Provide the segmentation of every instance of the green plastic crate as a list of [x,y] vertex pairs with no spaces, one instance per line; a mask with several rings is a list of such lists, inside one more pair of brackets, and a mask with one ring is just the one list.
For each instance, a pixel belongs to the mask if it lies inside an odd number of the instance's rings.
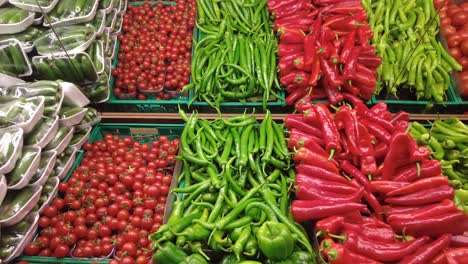
[[[171,140],[180,136],[184,128],[185,124],[146,124],[124,123],[101,123],[94,127],[87,142],[93,142],[104,139],[104,135],[107,134],[119,135],[121,137],[131,136],[135,140],[137,140],[141,143],[149,143],[158,139],[161,135],[165,135]],[[26,261],[32,264],[38,263],[59,264],[89,264],[92,262],[96,262],[100,264],[108,263],[111,259],[95,259],[91,258],[87,259],[67,258],[44,257],[34,256],[22,256],[15,260],[20,261]],[[72,167],[63,181],[68,181],[71,176],[77,167],[79,166],[84,155],[83,151],[80,150]],[[173,183],[171,184],[171,188],[177,185],[177,178],[173,176]],[[180,166],[176,164],[174,172],[174,175]],[[169,202],[166,208],[169,208]]]
[[[168,100],[157,100],[155,95],[148,95],[147,100],[129,99],[119,99],[114,95],[113,91],[115,79],[111,73],[110,80],[110,88],[111,90],[109,99],[106,106],[103,107],[107,110],[122,112],[177,112],[179,105],[186,106],[188,102],[188,98],[187,94],[180,94],[175,98]],[[112,62],[112,69],[115,68],[118,62],[118,55],[120,52],[120,42],[118,39],[117,44],[117,51]],[[148,2],[152,5],[155,5],[162,2],[165,5],[169,5],[173,6],[177,3],[166,1],[156,1],[154,2]],[[192,39],[196,39],[198,32],[196,26],[193,29]],[[140,6],[145,2],[130,2],[129,5]],[[192,55],[193,53],[193,46],[192,48]]]

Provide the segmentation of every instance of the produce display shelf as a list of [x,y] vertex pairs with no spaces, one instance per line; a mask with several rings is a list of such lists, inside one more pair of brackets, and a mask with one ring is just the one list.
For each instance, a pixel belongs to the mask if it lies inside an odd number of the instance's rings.
[[[124,137],[129,136],[141,143],[149,143],[158,139],[161,135],[165,135],[171,140],[180,136],[184,128],[185,124],[150,124],[128,123],[100,123],[94,127],[87,142],[93,142],[104,139],[104,134],[109,134],[118,135],[123,138]],[[61,264],[88,264],[96,262],[100,264],[109,263],[110,258],[103,259],[101,258],[59,258],[51,257],[29,256],[21,256],[17,261],[26,261],[31,264],[38,263]],[[84,155],[84,151],[79,151],[76,157],[76,159],[71,169],[66,176],[63,181],[68,181],[75,170],[79,166]],[[169,215],[167,211],[171,206],[174,200],[170,198],[167,200],[165,212],[163,218],[166,219]],[[181,163],[177,162],[174,169],[174,175],[180,174]],[[173,177],[170,189],[174,188],[177,184],[177,177]]]
[[[111,90],[109,99],[105,108],[113,109],[117,109],[122,112],[177,112],[179,105],[186,106],[189,102],[187,93],[179,94],[174,99],[164,100],[158,100],[154,94],[148,96],[146,100],[130,99],[121,99],[117,98],[113,91],[115,81],[115,77],[111,73],[110,80],[110,88]],[[120,40],[117,41],[116,53],[112,61],[112,69],[116,68],[118,61],[118,56],[120,52]],[[173,6],[176,5],[176,2],[168,1],[151,1],[149,5],[156,5],[160,3]],[[195,25],[192,31],[192,38],[195,39],[199,33]],[[129,2],[130,5],[137,6],[142,6],[145,2]],[[194,47],[192,45],[192,57]]]

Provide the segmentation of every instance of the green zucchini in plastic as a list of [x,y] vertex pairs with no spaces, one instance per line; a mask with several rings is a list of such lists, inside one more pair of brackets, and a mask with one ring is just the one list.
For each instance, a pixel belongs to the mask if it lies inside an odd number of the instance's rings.
[[0,47],[0,62],[1,60],[0,68],[0,72],[15,76],[23,74],[28,70],[28,66],[21,49],[21,46],[15,42],[11,42],[7,44]]
[[57,156],[57,159],[55,167],[57,168],[61,168],[66,165],[66,164],[69,160],[70,159],[72,154],[73,154],[73,149],[69,147],[67,147],[64,152]]
[[[72,26],[66,26],[55,28],[53,31],[52,29],[45,32],[34,41],[37,51],[42,54],[46,54],[63,53],[63,48],[68,51],[75,49],[81,46],[92,38],[95,34],[96,30],[93,26],[87,25],[84,26],[80,25],[76,25]],[[60,38],[60,41],[57,39]]]
[[43,117],[41,122],[37,123],[33,130],[26,135],[25,136],[24,144],[27,145],[34,145],[42,141],[42,140],[52,126],[55,120],[53,118],[47,117]]
[[28,46],[33,44],[33,41],[38,38],[42,33],[43,35],[43,30],[40,29],[35,27],[29,27],[24,31],[19,33],[11,34],[0,35],[0,40],[4,40],[14,38],[23,43],[27,44]]
[[29,16],[29,12],[16,7],[2,7],[4,8],[0,8],[0,24],[15,24],[20,22],[27,18]]
[[85,130],[82,130],[75,132],[70,142],[70,145],[74,145],[76,144],[86,136],[87,132],[86,128]]
[[88,107],[86,113],[84,117],[80,123],[80,125],[82,125],[95,121],[98,117],[98,115],[97,110],[91,107]]
[[13,216],[20,211],[25,204],[30,200],[33,195],[33,191],[30,187],[26,187],[20,190],[12,190],[8,191],[6,196],[0,208],[0,220],[5,220]]
[[31,183],[35,183],[44,172],[49,161],[49,155],[48,155],[44,152],[42,152],[41,155],[38,169],[31,179],[30,182]]
[[33,161],[38,154],[37,150],[33,149],[23,149],[23,151],[22,155],[18,160],[13,171],[7,174],[6,177],[9,186],[11,186],[17,184],[25,175],[28,171]]
[[49,150],[57,148],[61,142],[62,142],[65,137],[70,131],[70,129],[66,127],[63,127],[59,128],[57,133],[54,138],[45,148],[47,150]]

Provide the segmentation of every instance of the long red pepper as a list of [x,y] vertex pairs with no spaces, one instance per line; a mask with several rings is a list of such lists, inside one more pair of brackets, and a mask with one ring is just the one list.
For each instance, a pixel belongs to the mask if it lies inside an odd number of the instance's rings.
[[354,111],[352,111],[346,106],[341,106],[338,111],[335,115],[335,122],[343,122],[343,126],[345,131],[345,134],[349,141],[349,148],[352,154],[359,156],[363,155],[362,151],[359,147],[359,143],[360,137],[359,132],[358,121]]
[[361,102],[363,101],[354,95],[349,93],[342,92],[342,95],[344,99],[345,100],[350,103],[353,107],[359,103],[363,103]]
[[414,253],[405,257],[399,264],[426,264],[431,260],[438,255],[438,253],[442,251],[448,247],[450,242],[451,234],[444,234],[434,241],[424,246],[419,249]]
[[322,84],[325,88],[326,86],[325,92],[329,100],[332,105],[335,105],[344,100],[340,92],[337,87],[333,86],[329,84],[327,79],[323,79],[322,82]]
[[357,30],[357,32],[359,43],[362,47],[366,47],[370,46],[369,41],[372,37],[372,29],[368,26],[360,26]]
[[348,180],[343,177],[339,174],[333,173],[320,167],[304,164],[300,164],[296,166],[296,172],[302,174],[312,177],[326,180],[333,181],[345,184],[348,184]]
[[380,193],[385,194],[392,191],[397,190],[406,186],[410,184],[409,182],[404,182],[388,181],[382,180],[380,181],[372,181],[371,184],[372,184],[375,191],[376,192]]
[[295,221],[298,222],[304,222],[316,219],[319,219],[339,214],[343,214],[353,210],[361,210],[366,211],[366,206],[362,204],[358,203],[348,202],[338,202],[322,201],[300,200],[294,200],[291,206],[291,212]]
[[446,177],[441,175],[441,176],[426,178],[416,181],[400,189],[392,191],[388,193],[387,192],[387,196],[391,196],[404,195],[412,193],[426,189],[435,187],[443,185],[449,185],[449,181]]
[[453,201],[447,199],[438,203],[422,207],[422,208],[405,212],[391,214],[391,215],[387,217],[387,221],[391,222],[398,221],[410,220],[415,219],[420,219],[442,215],[448,213],[456,212],[457,209]]
[[330,153],[329,159],[331,159],[335,153],[339,153],[341,150],[341,146],[339,140],[339,134],[335,124],[331,118],[331,114],[327,107],[321,104],[317,104],[314,108],[316,114],[322,125],[322,131],[326,146],[326,151]]
[[278,55],[281,57],[295,53],[303,52],[303,44],[281,44],[281,42],[278,46]]
[[374,175],[377,170],[376,160],[374,152],[374,148],[369,134],[367,129],[364,125],[360,124],[358,126],[359,139],[358,140],[359,148],[362,154],[361,157],[361,172],[366,175]]
[[382,58],[373,56],[370,56],[360,55],[358,59],[358,63],[362,64],[367,67],[374,69],[378,68],[381,64],[382,62]]
[[349,195],[342,195],[337,193],[326,191],[322,189],[318,186],[311,185],[304,182],[300,182],[295,192],[297,199],[304,200],[320,200],[324,201],[343,202],[359,202],[363,193],[363,187],[357,192],[353,194]]
[[295,148],[298,149],[301,147],[305,147],[314,152],[325,157],[328,157],[326,152],[324,151],[322,147],[323,143],[322,139],[316,137],[312,135],[306,134],[301,132],[295,128],[293,128],[292,130],[291,128],[290,138],[288,143],[288,147],[292,150]]
[[425,207],[427,206],[399,206],[386,205],[382,206],[384,213],[387,216],[389,216],[393,214],[408,213]]
[[393,229],[397,232],[401,232],[405,229],[406,234],[419,236],[422,235],[428,235],[433,237],[437,237],[443,234],[448,232],[452,233],[450,229],[452,225],[454,225],[459,221],[464,219],[464,213],[461,211],[454,212],[420,219],[414,219],[402,221],[395,221],[391,223]]
[[399,168],[408,164],[409,160],[410,160],[411,154],[409,150],[409,145],[413,140],[410,135],[402,133],[397,133],[399,134],[394,135],[390,144],[388,153],[384,161],[384,168],[382,172],[382,177],[384,180],[388,180],[394,177],[394,175]]
[[460,235],[453,235],[451,238],[450,246],[455,247],[467,247],[468,249],[468,234],[464,234]]
[[393,131],[394,127],[391,123],[372,111],[368,111],[370,110],[363,104],[361,104],[356,106],[356,110],[359,116],[375,123],[381,126],[390,132]]
[[321,123],[317,115],[313,109],[313,107],[303,112],[303,117],[306,123],[313,126],[320,127],[321,125]]
[[320,78],[321,74],[320,60],[315,60],[312,65],[312,70],[310,76],[310,78],[308,84],[312,86],[316,87]]
[[320,220],[316,222],[314,229],[316,236],[324,234],[322,235],[328,236],[328,234],[336,234],[341,231],[341,229],[345,223],[345,217],[341,215],[335,215]]
[[441,163],[437,160],[425,160],[420,164],[419,175],[418,174],[418,168],[415,163],[405,166],[397,170],[393,178],[394,181],[411,182],[419,178],[425,178],[434,177],[440,175],[442,172]]
[[307,90],[304,90],[306,89],[296,87],[292,84],[288,86],[287,90],[289,90],[289,86],[290,87],[292,88],[293,92],[289,94],[285,100],[285,102],[288,106],[289,105],[295,104],[293,103],[307,94]]
[[[376,197],[368,190],[366,190],[363,192],[363,196],[365,200],[375,212],[375,216],[380,220],[383,220],[383,209],[380,204]],[[352,185],[356,187],[358,187],[361,185],[355,180],[357,179],[353,179],[351,182]]]
[[304,43],[305,35],[305,33],[301,30],[299,30],[291,28],[284,27],[280,27],[277,31],[280,37],[280,41],[281,43],[290,44],[300,44]]
[[312,108],[312,104],[310,95],[308,93],[307,95],[298,100],[294,105],[294,108],[300,113],[302,113],[307,110]]
[[385,198],[385,202],[392,205],[421,205],[428,204],[441,201],[444,199],[452,199],[454,195],[454,190],[451,186],[445,185],[446,186],[441,186],[422,190],[401,196],[395,197]]
[[312,72],[312,67],[316,57],[315,46],[315,42],[313,34],[307,34],[304,39],[304,60],[305,68],[309,69],[310,72]]
[[324,54],[318,54],[320,65],[322,69],[324,76],[332,87],[339,87],[343,85],[343,81],[339,73],[338,72],[336,65],[332,65],[332,63],[327,60],[323,55]]
[[348,58],[355,44],[355,39],[356,31],[352,31],[348,36],[346,36],[343,49],[342,50],[340,55],[339,62],[343,64],[347,63]]
[[430,239],[426,236],[407,242],[378,242],[374,240],[366,239],[354,232],[346,232],[347,239],[343,245],[353,251],[378,261],[390,262],[394,262],[399,260],[412,253],[422,246],[426,244]]
[[359,182],[367,191],[371,192],[373,191],[373,187],[369,181],[363,173],[349,162],[350,161],[345,160],[341,162],[341,166],[343,170],[349,174]]
[[374,239],[374,240],[386,242],[395,242],[395,234],[391,228],[392,227],[373,227],[363,224],[358,224],[344,223],[343,226],[344,230],[355,232],[370,239]]
[[465,263],[468,258],[468,248],[466,247],[462,247],[464,248],[459,248],[450,250],[444,253],[448,264],[456,264]]
[[344,2],[346,3],[338,2],[340,3],[327,5],[322,8],[321,11],[322,14],[332,13],[337,14],[345,14],[347,15],[352,14],[363,11],[364,10],[361,4],[362,3],[352,3],[354,2],[348,3]]
[[300,148],[293,158],[293,159],[296,163],[298,162],[302,162],[306,164],[317,166],[334,173],[339,173],[339,169],[338,168],[335,164],[334,162],[328,160],[322,156],[311,151],[306,148],[302,147],[304,148]]
[[326,142],[326,138],[322,136],[322,132],[321,129],[315,127],[310,125],[305,122],[302,116],[298,115],[299,116],[288,115],[285,120],[285,127],[289,129],[295,128],[305,133],[311,134],[317,137],[321,138],[323,137]]
[[347,264],[351,263],[372,264],[380,264],[381,262],[373,260],[362,255],[360,255],[351,251],[345,247],[340,244],[336,243],[334,243],[326,252],[327,259],[330,264]]
[[392,138],[392,136],[389,132],[379,125],[371,122],[364,119],[360,119],[359,121],[366,126],[369,132],[374,136],[381,141],[382,141],[387,144],[389,144]]
[[354,194],[362,187],[359,185],[354,185],[354,187],[347,184],[336,182],[337,181],[326,180],[314,177],[309,177],[308,175],[299,173],[296,176],[296,182],[299,184],[304,183],[308,183],[306,184],[317,186],[323,190],[325,191],[332,192],[343,195]]

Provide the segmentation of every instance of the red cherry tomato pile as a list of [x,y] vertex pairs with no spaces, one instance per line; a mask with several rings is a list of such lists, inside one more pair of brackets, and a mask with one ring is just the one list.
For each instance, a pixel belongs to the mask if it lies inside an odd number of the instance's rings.
[[80,165],[74,172],[68,182],[59,183],[59,198],[55,198],[50,206],[46,207],[39,220],[39,225],[42,229],[38,237],[31,243],[26,246],[24,253],[28,255],[63,257],[109,257],[113,252],[115,257],[114,263],[148,263],[151,256],[151,244],[148,238],[149,234],[157,231],[161,224],[172,179],[173,168],[175,164],[175,156],[178,150],[179,139],[169,140],[165,135],[150,144],[143,144],[133,141],[131,137],[122,138],[107,133],[103,140],[84,144],[85,153]]
[[141,6],[129,5],[123,21],[123,34],[118,36],[121,43],[117,66],[112,72],[115,77],[114,94],[121,99],[130,99],[137,98],[144,101],[148,94],[155,94],[158,100],[164,99],[168,100],[177,95],[184,85],[188,84],[191,72],[190,64],[192,43],[192,32],[195,22],[196,6],[192,0],[178,2],[175,6],[165,6],[161,3],[151,6],[148,2]]
[[[458,6],[452,3],[442,8],[440,12],[442,32],[447,42],[449,48],[449,52],[463,67],[463,72],[457,73],[459,81],[458,85],[459,91],[463,97],[468,97],[468,3],[464,3]],[[435,0],[434,3],[437,9],[445,2],[441,0]]]

